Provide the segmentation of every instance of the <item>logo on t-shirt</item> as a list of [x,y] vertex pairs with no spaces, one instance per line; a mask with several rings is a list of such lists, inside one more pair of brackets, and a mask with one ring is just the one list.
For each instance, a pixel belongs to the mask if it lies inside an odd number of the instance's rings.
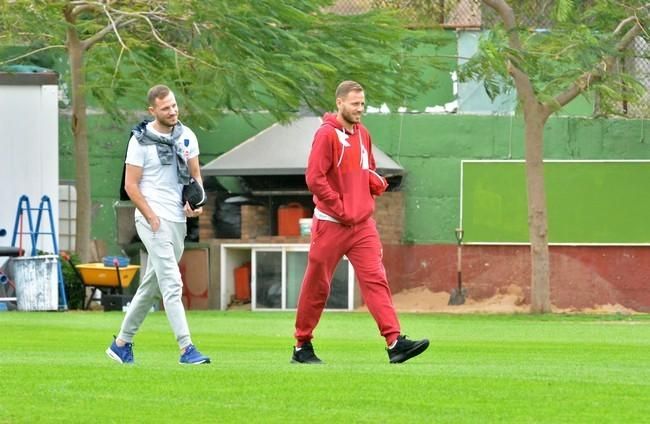
[[189,157],[189,148],[190,140],[186,138],[186,139],[183,140],[183,155],[186,161]]

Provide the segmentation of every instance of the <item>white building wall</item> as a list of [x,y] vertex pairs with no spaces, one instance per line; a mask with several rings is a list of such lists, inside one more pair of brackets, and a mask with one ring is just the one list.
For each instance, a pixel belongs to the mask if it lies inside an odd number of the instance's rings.
[[[28,195],[31,208],[38,208],[44,195],[50,198],[54,221],[54,227],[58,226],[59,209],[58,120],[58,89],[56,84],[52,85],[15,85],[15,81],[10,84],[0,76],[0,235],[4,229],[7,235],[0,236],[0,246],[11,246],[19,199],[23,195]],[[51,234],[39,234],[37,248],[47,252],[54,252]],[[52,231],[47,213],[44,212],[40,228],[42,233]],[[28,255],[32,247],[29,234],[23,234],[22,245]],[[23,220],[23,232],[30,231],[26,213]],[[33,210],[32,215],[33,226],[36,226],[37,211]],[[17,246],[20,242],[20,234],[15,241]],[[21,75],[23,80],[29,75]],[[58,227],[53,231],[58,233]]]

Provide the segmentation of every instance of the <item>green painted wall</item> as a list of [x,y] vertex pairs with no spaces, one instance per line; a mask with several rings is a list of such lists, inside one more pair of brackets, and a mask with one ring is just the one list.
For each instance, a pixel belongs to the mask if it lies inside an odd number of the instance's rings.
[[[650,181],[650,161],[623,161],[549,160],[544,165],[544,178],[548,215],[548,242],[555,244],[650,244],[650,227],[646,224],[650,214],[650,189],[639,181]],[[465,161],[462,165],[463,182],[462,195],[462,225],[465,243],[496,243],[501,244],[528,243],[529,237],[525,162],[521,160],[489,161]]]
[[[459,220],[460,164],[461,159],[523,159],[523,123],[521,117],[413,114],[365,115],[364,121],[372,133],[374,142],[408,171],[403,186],[406,196],[405,242],[418,244],[455,243],[454,232]],[[603,120],[564,117],[551,119],[547,125],[545,136],[545,157],[549,159],[650,159],[650,144],[644,122],[636,120]],[[115,250],[115,222],[112,204],[117,198],[125,147],[129,126],[115,125],[107,116],[91,115],[89,125],[91,174],[93,191],[93,237],[105,240],[109,245],[109,249]],[[236,116],[226,116],[214,131],[196,131],[201,144],[202,162],[206,163],[274,122],[269,114],[257,114],[250,117],[251,124]],[[62,116],[60,124],[60,179],[74,179],[74,166],[69,118]]]
[[[405,242],[420,244],[441,243],[455,243],[454,230],[459,224],[460,164],[461,159],[523,159],[524,150],[523,131],[523,120],[519,117],[405,114],[388,116],[368,115],[363,120],[372,132],[374,142],[406,169],[408,173],[403,185],[406,196]],[[650,140],[647,135],[647,124],[639,120],[600,120],[564,117],[551,119],[547,125],[545,135],[545,158],[550,159],[650,159]]]
[[[413,111],[423,111],[427,106],[443,105],[454,100],[453,86],[451,78],[451,72],[456,69],[456,58],[457,54],[456,37],[455,31],[444,31],[438,34],[442,39],[446,40],[446,44],[441,45],[436,48],[431,47],[415,49],[414,55],[417,55],[430,58],[431,62],[439,62],[439,68],[422,69],[422,74],[430,81],[435,81],[435,87],[429,90],[423,92],[416,98],[412,100],[406,100],[404,106]],[[372,99],[371,90],[369,89],[367,102],[372,105]]]

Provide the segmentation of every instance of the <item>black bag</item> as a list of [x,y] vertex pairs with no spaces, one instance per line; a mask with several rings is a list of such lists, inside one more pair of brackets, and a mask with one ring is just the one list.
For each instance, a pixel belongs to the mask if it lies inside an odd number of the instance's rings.
[[[125,176],[126,164],[127,163],[123,162],[123,168],[120,187],[119,196],[119,197],[121,201],[130,200],[130,198],[127,193],[125,189]],[[125,158],[126,160],[126,156],[125,154]]]
[[143,131],[146,126],[150,121],[145,119],[141,122],[135,126],[133,128],[129,133],[129,136],[127,140],[127,147],[125,150],[125,157],[123,163],[123,168],[121,181],[120,188],[120,195],[119,197],[122,201],[131,199],[125,189],[125,175],[126,165],[125,161],[128,148],[128,143],[133,135],[133,131]]
[[183,190],[182,194],[183,198],[183,203],[188,202],[193,211],[194,210],[197,209],[205,204],[207,200],[207,197],[203,188],[194,178],[190,178],[189,184],[183,186]]

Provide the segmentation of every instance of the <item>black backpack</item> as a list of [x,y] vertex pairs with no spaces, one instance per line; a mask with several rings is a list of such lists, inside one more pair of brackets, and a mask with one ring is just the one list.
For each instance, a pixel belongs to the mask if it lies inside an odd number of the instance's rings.
[[133,135],[134,131],[138,131],[139,132],[143,131],[146,126],[150,121],[145,119],[141,122],[133,127],[131,131],[129,132],[129,136],[127,140],[127,147],[125,150],[125,155],[123,163],[123,168],[120,187],[120,200],[124,201],[126,200],[130,200],[128,194],[125,189],[125,178],[126,162],[125,164],[127,149],[128,151],[128,143]]

